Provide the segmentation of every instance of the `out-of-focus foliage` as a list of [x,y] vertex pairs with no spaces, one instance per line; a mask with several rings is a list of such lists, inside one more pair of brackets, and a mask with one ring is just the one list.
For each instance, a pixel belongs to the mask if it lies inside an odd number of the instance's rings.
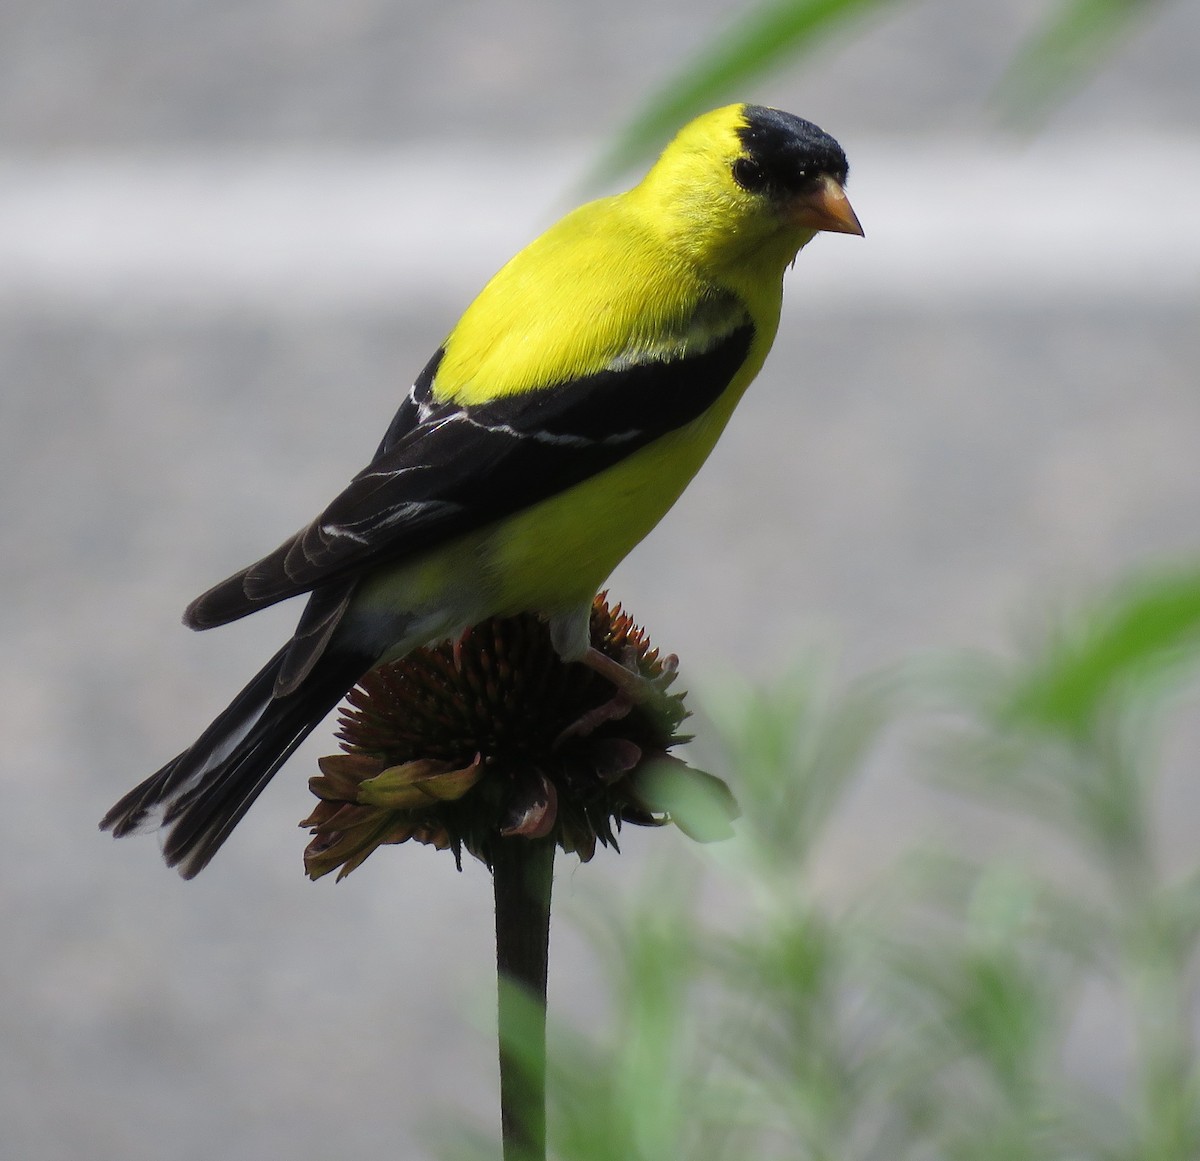
[[730,26],[723,27],[710,42],[654,95],[619,135],[596,167],[593,180],[599,182],[631,169],[658,151],[678,127],[710,107],[734,98],[739,86],[802,57],[835,31],[862,14],[894,4],[897,0],[767,0],[750,8]]
[[997,103],[1002,113],[1011,120],[1028,123],[1043,118],[1061,99],[1102,65],[1107,57],[1133,32],[1138,24],[1152,17],[1167,0],[1059,0],[1050,13],[1033,31],[1012,62],[1008,73],[997,94]]
[[[773,1161],[1193,1161],[1200,1153],[1200,1071],[1194,1032],[1200,940],[1200,863],[1166,875],[1154,825],[1157,749],[1178,710],[1195,707],[1192,667],[1199,658],[1200,569],[1142,576],[1059,622],[1016,658],[950,658],[939,668],[864,682],[833,698],[818,681],[793,678],[765,691],[723,688],[709,711],[745,811],[733,842],[679,853],[671,867],[642,885],[635,901],[597,901],[582,920],[611,979],[612,1014],[595,1033],[551,1016],[549,1154],[560,1161]],[[970,813],[981,798],[1002,807],[1018,844],[988,855],[952,837],[914,850],[847,903],[834,907],[808,881],[823,833],[885,727],[912,734],[914,719],[930,744],[918,746],[919,769]],[[1085,1071],[1067,1066],[1083,1020],[1099,1050]]]
[[[639,166],[657,153],[678,127],[709,107],[737,98],[744,87],[799,60],[848,26],[881,16],[905,0],[768,0],[751,6],[730,25],[720,29],[696,56],[649,98],[627,126],[622,129],[594,169],[589,184],[602,183]],[[1045,117],[1055,105],[1099,68],[1139,22],[1149,19],[1166,0],[1057,0],[1030,30],[1023,45],[1017,50],[992,102],[996,115],[1012,123],[1028,125]]]

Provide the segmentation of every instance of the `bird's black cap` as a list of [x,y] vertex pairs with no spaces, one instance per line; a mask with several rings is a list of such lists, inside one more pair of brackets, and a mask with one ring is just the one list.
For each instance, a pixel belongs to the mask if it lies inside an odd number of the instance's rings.
[[828,175],[844,185],[849,169],[845,154],[836,140],[813,123],[786,112],[758,105],[745,105],[744,110],[745,123],[737,132],[747,155],[740,168],[735,166],[735,178],[747,189],[763,189],[770,193],[784,196],[802,192],[812,186],[821,175]]

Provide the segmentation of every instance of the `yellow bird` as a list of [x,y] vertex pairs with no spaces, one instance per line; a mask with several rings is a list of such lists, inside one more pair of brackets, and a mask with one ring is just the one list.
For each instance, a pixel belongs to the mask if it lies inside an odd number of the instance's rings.
[[100,824],[116,836],[166,826],[165,859],[189,878],[204,867],[287,757],[367,671],[423,645],[452,637],[490,616],[532,612],[546,619],[559,655],[593,665],[620,686],[630,675],[589,646],[588,623],[592,599],[613,569],[668,511],[709,454],[741,396],[761,368],[778,329],[784,271],[817,231],[863,233],[843,190],[849,166],[838,142],[808,121],[767,107],[739,103],[709,113],[684,126],[637,187],[575,209],[510,260],[487,284],[414,382],[371,461],[316,519],[267,556],[199,596],[185,612],[186,625],[207,630],[298,594],[310,594],[293,636],[191,746],[116,803]]

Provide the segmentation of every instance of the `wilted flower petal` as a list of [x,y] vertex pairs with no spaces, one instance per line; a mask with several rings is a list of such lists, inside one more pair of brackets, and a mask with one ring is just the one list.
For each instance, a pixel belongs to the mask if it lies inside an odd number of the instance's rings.
[[449,802],[462,797],[479,779],[483,771],[482,758],[478,755],[470,765],[457,769],[453,763],[434,759],[420,759],[389,767],[358,785],[357,800],[361,803],[397,810],[420,809],[438,801]]
[[558,794],[553,783],[538,771],[536,778],[523,779],[521,791],[510,799],[507,815],[500,823],[499,832],[506,837],[518,836],[531,839],[546,837],[553,828],[557,818]]

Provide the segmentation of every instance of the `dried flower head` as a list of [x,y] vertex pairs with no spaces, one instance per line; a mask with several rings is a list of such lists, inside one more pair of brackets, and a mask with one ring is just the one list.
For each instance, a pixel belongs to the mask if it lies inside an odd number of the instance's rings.
[[705,839],[725,836],[737,809],[725,784],[670,755],[668,750],[688,739],[676,731],[688,715],[682,694],[669,694],[677,659],[661,657],[619,605],[610,609],[602,593],[594,604],[591,620],[592,646],[640,675],[652,696],[635,702],[583,663],[564,663],[553,648],[547,626],[533,615],[491,619],[467,631],[458,641],[422,649],[370,672],[349,695],[341,715],[339,737],[345,752],[319,760],[322,773],[309,782],[320,801],[305,823],[314,835],[305,852],[306,871],[314,879],[340,868],[339,879],[361,864],[378,846],[413,840],[452,850],[460,861],[462,848],[491,865],[492,844],[500,837],[548,838],[585,861],[592,857],[597,841],[612,846],[622,822],[656,826],[673,819],[689,832],[686,804],[700,795],[718,810],[705,810]]

